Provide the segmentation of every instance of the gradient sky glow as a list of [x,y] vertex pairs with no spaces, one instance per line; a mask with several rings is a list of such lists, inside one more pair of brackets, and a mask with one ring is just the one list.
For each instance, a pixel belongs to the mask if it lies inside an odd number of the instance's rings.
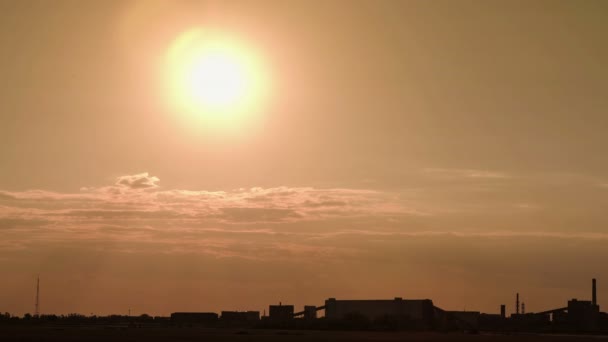
[[[319,305],[327,298],[431,298],[440,308],[498,312],[500,303],[513,312],[514,293],[519,291],[529,311],[557,308],[570,298],[589,299],[591,277],[598,278],[598,304],[608,306],[608,157],[608,67],[608,1],[358,1],[63,1],[6,0],[0,4],[0,312],[33,312],[36,274],[41,276],[41,312],[46,313],[147,313],[156,315],[179,311],[263,310],[269,303]],[[182,114],[167,103],[165,59],[173,40],[194,27],[219,32],[249,45],[264,62],[271,87],[263,106],[256,107],[253,119],[234,122],[230,132]]]

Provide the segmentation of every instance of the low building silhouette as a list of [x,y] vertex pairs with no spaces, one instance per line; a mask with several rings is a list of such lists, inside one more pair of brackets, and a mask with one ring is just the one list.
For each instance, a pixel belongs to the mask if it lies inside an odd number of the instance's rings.
[[594,331],[598,330],[599,326],[600,313],[598,305],[594,305],[592,301],[580,301],[576,299],[569,300],[567,310],[568,310],[567,319],[568,324],[577,331]]
[[260,311],[222,311],[220,318],[222,321],[237,322],[256,322],[260,320]]
[[459,330],[475,330],[479,329],[480,312],[476,311],[446,311],[446,313],[453,324],[459,328]]
[[176,312],[171,314],[171,321],[176,323],[199,324],[207,324],[217,322],[218,318],[218,314],[211,312]]
[[269,305],[269,319],[275,321],[285,321],[290,320],[294,318],[294,305],[284,305],[283,306],[281,302],[279,305]]
[[428,299],[416,300],[405,300],[399,297],[389,300],[338,300],[334,298],[330,298],[325,301],[325,317],[328,319],[342,320],[357,315],[372,321],[387,319],[396,319],[402,321],[410,321],[412,325],[422,328],[429,328],[433,326],[435,308],[432,301]]

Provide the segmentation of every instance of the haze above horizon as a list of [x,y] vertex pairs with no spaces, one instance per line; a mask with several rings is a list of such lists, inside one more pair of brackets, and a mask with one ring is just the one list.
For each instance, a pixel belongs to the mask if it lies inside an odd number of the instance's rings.
[[0,312],[33,313],[36,275],[44,280],[41,292],[42,312],[117,313],[130,307],[140,313],[165,314],[176,311],[260,310],[274,302],[319,305],[325,298],[430,298],[440,307],[497,312],[499,304],[510,304],[515,291],[525,295],[528,311],[544,310],[573,297],[588,298],[587,280],[599,278],[598,293],[608,293],[608,274],[603,264],[608,258],[608,159],[605,155],[608,125],[608,43],[608,1],[322,1],[24,1],[0,1],[0,188]]

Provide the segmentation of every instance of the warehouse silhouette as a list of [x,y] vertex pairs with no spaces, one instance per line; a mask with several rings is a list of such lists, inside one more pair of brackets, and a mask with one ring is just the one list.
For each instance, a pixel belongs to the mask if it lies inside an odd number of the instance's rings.
[[[345,300],[334,298],[326,299],[323,306],[306,305],[302,311],[295,311],[294,305],[269,305],[268,317],[256,311],[240,312],[222,312],[221,317],[213,313],[174,313],[171,317],[173,322],[180,323],[216,325],[222,322],[258,323],[259,326],[271,328],[335,328],[356,329],[379,328],[423,330],[454,330],[475,331],[479,330],[498,331],[546,331],[587,332],[608,331],[608,314],[601,312],[597,302],[596,279],[592,279],[592,300],[570,299],[566,306],[534,313],[525,311],[525,303],[520,302],[519,292],[516,296],[514,313],[507,317],[505,304],[500,305],[498,314],[483,313],[476,311],[449,311],[435,306],[431,299],[404,299],[400,297],[383,300]],[[323,317],[319,318],[319,312],[324,312]]]
[[491,332],[608,333],[608,313],[601,312],[597,299],[597,281],[592,279],[591,300],[570,299],[563,306],[538,312],[527,312],[519,293],[515,294],[514,313],[507,315],[507,304],[496,305],[498,313],[484,313],[477,311],[451,311],[435,306],[431,299],[409,299],[398,297],[391,299],[347,299],[327,298],[322,305],[305,305],[301,311],[296,311],[294,305],[287,305],[280,303],[268,306],[268,314],[254,311],[189,312],[174,312],[168,317],[143,315],[131,316],[112,315],[108,316],[86,316],[78,314],[61,315],[27,314],[20,318],[7,313],[0,316],[0,325],[51,325],[74,326],[139,327],[157,327],[168,326],[185,327],[244,328],[342,330],[401,330]]

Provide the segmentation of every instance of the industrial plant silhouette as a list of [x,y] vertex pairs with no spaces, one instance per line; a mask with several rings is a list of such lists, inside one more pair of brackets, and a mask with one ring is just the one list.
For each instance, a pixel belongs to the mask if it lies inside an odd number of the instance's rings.
[[601,311],[597,302],[596,279],[592,279],[591,300],[570,299],[565,306],[538,312],[526,312],[524,301],[520,302],[520,295],[516,292],[514,312],[507,316],[507,304],[496,305],[500,313],[483,313],[476,311],[452,311],[434,306],[432,299],[406,299],[399,297],[383,300],[348,300],[329,298],[321,306],[307,305],[300,311],[296,311],[294,305],[269,305],[268,314],[257,311],[223,311],[219,314],[214,312],[174,312],[168,317],[153,317],[148,315],[134,316],[113,315],[104,317],[73,314],[65,316],[40,314],[39,299],[40,280],[38,278],[36,291],[35,314],[21,317],[12,317],[8,314],[0,315],[0,325],[45,326],[51,325],[64,326],[90,326],[159,327],[255,328],[280,329],[351,330],[455,331],[476,332],[482,331],[493,332],[577,333],[608,333],[608,313]]

